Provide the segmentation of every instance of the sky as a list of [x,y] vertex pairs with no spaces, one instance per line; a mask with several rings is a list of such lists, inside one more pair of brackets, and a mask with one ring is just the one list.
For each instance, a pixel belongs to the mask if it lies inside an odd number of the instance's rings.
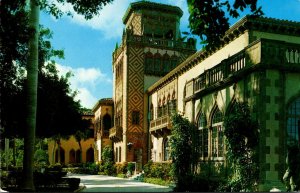
[[[113,2],[102,9],[99,15],[88,21],[73,11],[71,6],[67,4],[59,6],[61,10],[73,12],[73,17],[67,16],[57,19],[41,11],[40,22],[44,27],[50,28],[53,33],[52,46],[56,49],[63,49],[65,54],[65,59],[55,59],[60,74],[63,75],[71,70],[74,76],[70,79],[71,87],[73,91],[77,90],[78,92],[76,99],[81,101],[81,106],[92,109],[97,101],[102,98],[111,98],[113,93],[112,70],[112,53],[117,43],[120,45],[124,25],[122,19],[126,10],[131,2],[135,2],[138,0],[114,0]],[[258,0],[258,5],[261,6],[266,17],[270,17],[280,19],[296,21],[300,22],[300,0]],[[180,25],[181,31],[189,31],[188,26],[188,12],[186,0],[150,0],[154,2],[178,6],[183,10],[183,14]],[[233,25],[238,19],[229,19],[230,24]],[[202,48],[198,44],[197,49]]]

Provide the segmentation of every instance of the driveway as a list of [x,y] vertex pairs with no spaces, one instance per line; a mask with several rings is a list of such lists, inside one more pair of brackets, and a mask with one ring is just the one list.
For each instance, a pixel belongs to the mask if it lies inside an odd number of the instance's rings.
[[99,175],[94,175],[76,174],[72,174],[67,176],[72,177],[80,178],[82,183],[85,187],[84,189],[79,192],[168,192],[172,191],[172,189],[168,187],[157,185],[140,182],[130,179],[126,179],[109,176]]

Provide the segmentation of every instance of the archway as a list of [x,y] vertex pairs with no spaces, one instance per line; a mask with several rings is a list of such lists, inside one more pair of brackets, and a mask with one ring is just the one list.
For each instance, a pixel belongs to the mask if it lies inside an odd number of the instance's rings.
[[69,163],[75,163],[76,159],[76,154],[74,149],[71,149],[69,153]]
[[94,149],[91,147],[87,150],[86,155],[86,160],[87,164],[89,162],[94,162]]

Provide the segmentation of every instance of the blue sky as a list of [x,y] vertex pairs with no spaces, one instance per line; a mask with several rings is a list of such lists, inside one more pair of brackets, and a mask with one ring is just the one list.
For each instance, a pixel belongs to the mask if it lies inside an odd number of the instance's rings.
[[[58,69],[62,75],[71,70],[74,75],[70,80],[72,89],[79,91],[76,99],[80,99],[82,106],[92,108],[99,99],[103,98],[112,97],[112,53],[117,42],[121,43],[121,37],[124,26],[122,22],[122,18],[128,6],[132,2],[136,2],[136,0],[114,0],[113,3],[104,7],[99,16],[95,16],[92,20],[87,21],[81,16],[74,13],[73,17],[65,16],[57,20],[54,17],[41,12],[40,23],[46,27],[50,28],[53,32],[52,46],[56,49],[63,49],[65,53],[65,59],[61,60],[56,60]],[[291,20],[300,22],[300,0],[258,0],[258,4],[261,5],[266,17],[271,17],[281,19]],[[186,0],[152,0],[153,2],[164,3],[178,6],[183,10],[184,14],[181,20],[181,31],[188,31],[188,14]],[[67,10],[72,12],[71,6],[67,4],[59,6],[63,10]],[[230,21],[231,25],[238,20],[232,18]]]

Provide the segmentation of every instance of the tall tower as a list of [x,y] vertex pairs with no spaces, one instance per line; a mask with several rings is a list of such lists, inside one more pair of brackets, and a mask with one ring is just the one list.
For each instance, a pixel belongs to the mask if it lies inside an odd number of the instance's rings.
[[180,23],[180,19],[183,13],[181,9],[174,6],[144,1],[131,3],[124,16],[123,21],[125,28],[123,33],[121,45],[117,47],[113,53],[113,89],[114,113],[115,117],[114,122],[114,127],[110,129],[109,136],[113,143],[116,162],[136,162],[138,171],[147,161],[148,141],[148,134],[147,125],[149,124],[147,112],[147,96],[145,92],[150,86],[173,69],[185,59],[196,51],[194,43],[188,43],[180,41],[180,33],[179,29]]

